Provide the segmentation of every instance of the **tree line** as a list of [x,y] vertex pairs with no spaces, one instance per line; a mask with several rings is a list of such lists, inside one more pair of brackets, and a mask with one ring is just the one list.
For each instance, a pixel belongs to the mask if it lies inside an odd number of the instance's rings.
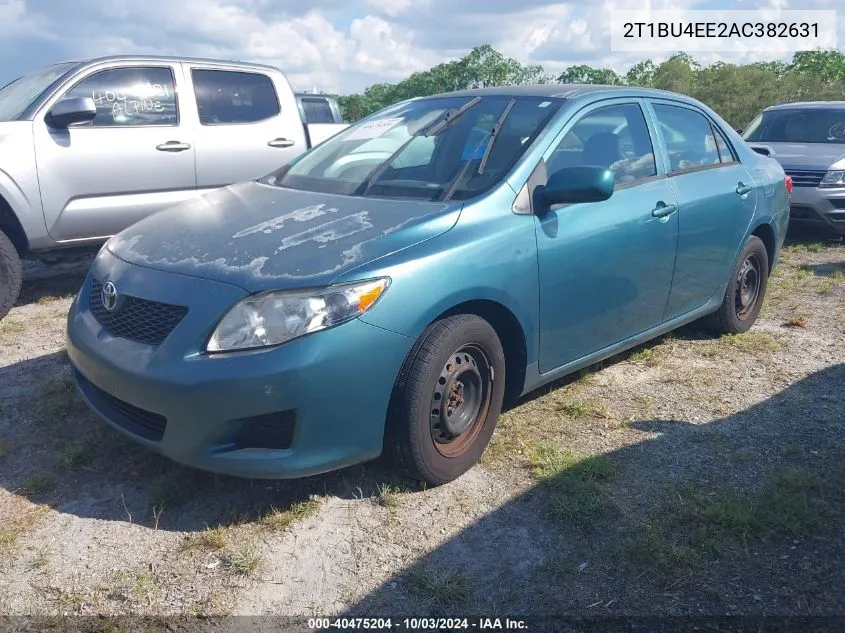
[[570,66],[557,76],[548,75],[541,65],[525,65],[496,51],[491,45],[486,44],[475,48],[463,58],[440,64],[426,71],[416,72],[396,84],[378,83],[367,88],[361,93],[338,97],[345,119],[355,121],[382,108],[405,99],[464,89],[490,86],[544,83],[571,83],[639,86],[662,89],[689,95],[710,106],[734,127],[740,129],[747,125],[763,108],[773,104],[803,100],[845,100],[845,53],[834,49],[796,52],[789,63],[781,61],[759,62],[740,65],[718,62],[704,67],[686,53],[678,53],[658,64],[649,59],[639,62],[622,76],[611,69],[580,65]]

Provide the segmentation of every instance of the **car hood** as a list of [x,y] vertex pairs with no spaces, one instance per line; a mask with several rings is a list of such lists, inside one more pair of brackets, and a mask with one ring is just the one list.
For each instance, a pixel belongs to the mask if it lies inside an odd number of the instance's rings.
[[808,170],[826,170],[830,168],[842,168],[845,163],[845,145],[832,143],[796,143],[774,142],[747,142],[750,147],[763,149],[768,151],[771,157],[777,159],[785,169]]
[[112,238],[107,245],[108,250],[118,257],[133,264],[235,284],[250,292],[277,289],[328,285],[341,274],[364,263],[437,236],[453,227],[461,210],[461,203],[385,199],[325,194],[292,190],[252,181],[220,189],[144,219]]

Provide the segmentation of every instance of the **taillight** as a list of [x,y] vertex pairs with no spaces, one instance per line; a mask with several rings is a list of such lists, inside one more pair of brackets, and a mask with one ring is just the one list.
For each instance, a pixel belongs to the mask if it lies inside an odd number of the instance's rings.
[[793,190],[793,180],[791,176],[787,175],[786,175],[784,181],[785,179],[785,183],[786,187],[788,193],[791,194]]

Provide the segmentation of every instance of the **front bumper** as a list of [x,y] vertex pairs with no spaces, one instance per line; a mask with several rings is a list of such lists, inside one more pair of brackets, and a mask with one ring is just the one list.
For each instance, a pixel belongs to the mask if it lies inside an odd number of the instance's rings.
[[824,225],[845,233],[845,189],[837,188],[800,187],[796,186],[793,190],[790,201],[790,222]]
[[[91,407],[111,425],[136,441],[180,463],[214,472],[254,478],[287,478],[317,474],[377,457],[381,451],[388,403],[397,374],[414,341],[409,338],[357,320],[265,350],[213,355],[203,353],[204,344],[220,316],[246,293],[236,286],[130,265],[104,250],[98,257],[68,315],[68,351],[81,393]],[[188,314],[159,346],[153,346],[109,335],[87,307],[92,280],[108,278],[125,294],[189,307]],[[235,441],[247,420],[281,412],[295,421],[289,448],[244,448]],[[149,416],[152,426],[147,426],[142,414],[139,422],[138,411]],[[159,433],[149,430],[164,419]]]

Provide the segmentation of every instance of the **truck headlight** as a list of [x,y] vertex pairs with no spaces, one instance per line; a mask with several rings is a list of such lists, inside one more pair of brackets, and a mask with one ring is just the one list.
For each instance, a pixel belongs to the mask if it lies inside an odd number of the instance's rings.
[[231,308],[221,320],[207,343],[206,350],[212,353],[233,351],[277,345],[306,334],[329,328],[355,318],[372,307],[389,286],[389,277],[328,287],[320,290],[266,292],[245,298]]
[[826,172],[821,181],[819,186],[824,187],[845,187],[845,170],[831,170]]

